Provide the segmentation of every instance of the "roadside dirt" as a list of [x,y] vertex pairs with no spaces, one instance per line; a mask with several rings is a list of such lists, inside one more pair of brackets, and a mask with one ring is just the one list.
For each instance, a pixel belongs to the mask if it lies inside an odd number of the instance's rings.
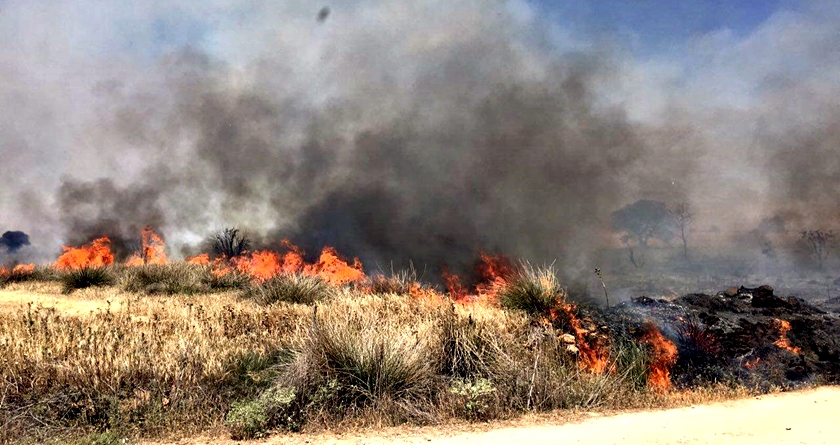
[[[254,443],[271,444],[377,445],[382,444],[500,444],[561,443],[565,445],[584,444],[647,444],[654,445],[677,444],[779,444],[836,444],[840,433],[840,423],[835,419],[840,409],[840,387],[822,387],[817,389],[791,393],[784,393],[718,403],[674,409],[633,412],[606,416],[586,413],[569,417],[537,418],[509,423],[446,427],[392,428],[341,434],[330,433],[314,434],[278,435]],[[210,445],[243,443],[224,439],[221,433],[213,437],[195,437],[172,443],[183,444],[192,443]]]

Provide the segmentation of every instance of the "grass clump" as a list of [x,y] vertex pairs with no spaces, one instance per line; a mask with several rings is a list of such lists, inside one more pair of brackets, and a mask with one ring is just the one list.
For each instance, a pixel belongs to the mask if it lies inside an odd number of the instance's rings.
[[61,276],[61,280],[63,287],[63,292],[66,294],[76,290],[96,286],[105,286],[112,285],[115,281],[114,277],[111,271],[108,267],[84,267],[86,268],[74,269],[64,272]]
[[253,284],[246,294],[262,305],[269,305],[281,302],[300,304],[313,304],[331,296],[334,291],[333,287],[327,282],[319,277],[299,274],[281,274],[262,282]]
[[206,267],[184,263],[171,263],[162,265],[150,264],[123,268],[120,283],[124,291],[151,294],[195,294],[209,290],[202,282]]
[[532,315],[538,315],[542,314],[566,299],[566,291],[561,285],[554,269],[550,267],[536,268],[529,263],[523,262],[517,271],[503,284],[498,295],[501,306],[508,309],[520,310]]
[[415,269],[411,267],[408,269],[397,272],[392,271],[390,275],[386,275],[383,273],[377,273],[370,278],[368,285],[369,292],[375,294],[388,294],[409,295],[421,289],[422,285]]

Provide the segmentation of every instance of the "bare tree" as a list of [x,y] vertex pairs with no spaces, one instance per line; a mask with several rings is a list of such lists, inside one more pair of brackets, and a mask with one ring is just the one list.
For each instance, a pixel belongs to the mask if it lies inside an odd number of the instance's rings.
[[683,255],[685,259],[688,259],[687,236],[688,229],[693,220],[693,215],[688,202],[683,201],[677,204],[672,212],[672,213],[678,234],[676,235],[681,239],[683,246]]
[[827,231],[817,230],[805,230],[801,232],[801,239],[808,248],[812,257],[816,260],[821,271],[824,269],[824,262],[828,257],[831,244],[836,235],[832,230]]
[[249,248],[251,243],[250,239],[241,234],[239,230],[235,228],[226,228],[212,235],[211,244],[213,252],[218,255],[227,258],[233,258],[243,255]]

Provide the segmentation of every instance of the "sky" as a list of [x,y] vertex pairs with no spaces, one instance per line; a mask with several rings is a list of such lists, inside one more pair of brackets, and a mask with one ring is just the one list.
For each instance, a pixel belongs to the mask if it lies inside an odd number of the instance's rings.
[[[829,227],[836,218],[840,181],[840,7],[829,1],[550,1],[546,0],[418,1],[350,0],[339,2],[235,0],[0,0],[0,230],[23,230],[31,235],[33,256],[52,257],[64,243],[80,243],[105,232],[128,238],[150,223],[174,243],[196,243],[213,230],[232,224],[269,239],[288,235],[311,249],[325,242],[385,264],[403,248],[409,257],[433,260],[489,246],[539,260],[595,250],[614,210],[640,199],[691,203],[697,211],[697,230],[715,227],[735,239],[779,214],[794,227]],[[323,5],[332,11],[324,22],[316,20]]]

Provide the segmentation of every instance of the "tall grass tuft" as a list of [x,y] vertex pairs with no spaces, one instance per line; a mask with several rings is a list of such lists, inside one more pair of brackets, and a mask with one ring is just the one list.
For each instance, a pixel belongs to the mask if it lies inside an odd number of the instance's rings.
[[120,283],[123,289],[129,292],[134,292],[152,294],[195,294],[209,290],[202,282],[208,272],[206,266],[183,263],[168,263],[170,264],[156,265],[152,264],[126,268],[122,269]]
[[369,292],[376,294],[389,294],[408,295],[421,289],[422,285],[416,271],[413,266],[408,269],[396,272],[392,271],[389,276],[382,273],[374,274],[370,279],[368,285]]
[[500,304],[505,308],[509,309],[520,310],[532,315],[544,314],[551,308],[564,301],[567,295],[565,289],[561,286],[555,270],[551,267],[534,268],[529,262],[523,262],[518,269],[501,288],[498,294]]
[[301,304],[313,304],[328,298],[334,293],[335,289],[329,283],[318,277],[299,274],[281,274],[263,282],[254,284],[247,290],[246,294],[260,304],[269,305],[281,302]]
[[84,267],[86,268],[74,269],[64,272],[61,276],[61,280],[64,293],[69,293],[75,290],[96,286],[105,286],[112,285],[115,281],[112,271],[107,267]]

